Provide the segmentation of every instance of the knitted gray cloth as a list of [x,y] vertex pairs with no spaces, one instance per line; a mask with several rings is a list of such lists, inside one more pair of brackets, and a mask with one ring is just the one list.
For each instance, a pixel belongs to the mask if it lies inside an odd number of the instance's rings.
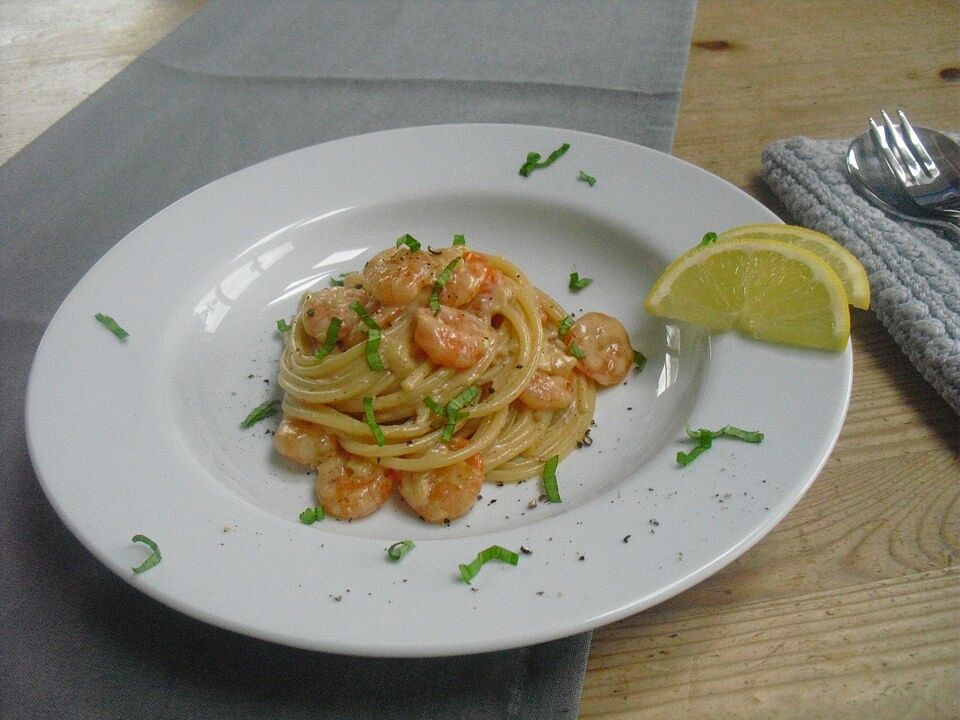
[[845,173],[845,158],[849,140],[825,141],[796,137],[774,143],[765,149],[762,157],[763,177],[798,222],[833,237],[860,259],[868,274],[872,291],[871,308],[925,379],[936,388],[954,410],[960,413],[960,246],[942,231],[891,218],[859,195],[849,183]]

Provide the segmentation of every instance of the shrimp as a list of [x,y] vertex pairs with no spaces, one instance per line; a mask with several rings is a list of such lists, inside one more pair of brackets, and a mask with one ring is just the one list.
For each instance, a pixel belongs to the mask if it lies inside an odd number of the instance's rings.
[[295,463],[314,466],[323,459],[336,454],[338,449],[338,445],[335,437],[326,431],[322,426],[303,420],[285,417],[278,426],[274,434],[274,445],[279,454]]
[[405,247],[388,249],[378,254],[367,263],[363,270],[364,285],[375,298],[385,305],[427,304],[436,276],[440,270],[443,255],[435,256],[428,252],[412,251]]
[[397,478],[397,472],[391,469],[383,468],[373,460],[353,455],[340,451],[322,460],[317,464],[316,495],[326,514],[342,519],[357,519],[371,514],[384,504],[390,496]]
[[529,383],[523,390],[519,396],[520,401],[533,410],[561,410],[570,406],[574,399],[575,395],[573,379],[571,375],[554,375],[537,371]]
[[401,495],[408,504],[420,517],[429,522],[439,523],[459,517],[469,511],[476,501],[484,480],[483,458],[478,454],[449,466],[418,472],[404,472],[400,474],[399,491]]
[[415,343],[435,364],[463,369],[472,367],[483,357],[492,339],[490,326],[477,316],[464,311],[441,306],[439,313],[435,315],[429,308],[419,308],[414,316],[415,324],[413,338]]
[[444,286],[439,295],[439,303],[455,307],[463,307],[469,303],[483,290],[489,290],[499,271],[492,268],[481,253],[467,252],[462,256],[462,260],[455,268],[450,279]]
[[600,385],[608,386],[621,382],[626,376],[634,360],[633,350],[624,326],[616,319],[606,314],[595,312],[588,312],[575,321],[563,338],[569,350],[575,343],[585,356],[577,362],[576,369],[591,378]]
[[342,287],[331,287],[305,295],[301,309],[300,320],[307,335],[323,343],[333,317],[339,318],[342,323],[336,339],[347,347],[351,347],[364,339],[355,332],[362,321],[350,305],[355,302],[365,307],[371,304],[373,300],[369,294],[361,289]]

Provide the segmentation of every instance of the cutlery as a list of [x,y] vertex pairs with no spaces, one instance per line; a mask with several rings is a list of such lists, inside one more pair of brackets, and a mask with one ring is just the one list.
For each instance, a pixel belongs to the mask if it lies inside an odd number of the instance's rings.
[[889,169],[875,151],[872,138],[869,132],[854,139],[848,148],[846,160],[847,173],[854,188],[875,205],[895,218],[928,225],[949,231],[960,240],[960,211],[935,211],[922,208],[903,193],[898,184],[891,176]]
[[960,146],[946,135],[923,127],[914,128],[901,109],[898,113],[901,125],[894,124],[886,111],[882,111],[883,127],[870,117],[870,133],[878,152],[884,160],[903,191],[919,206],[934,210],[943,209],[955,210],[960,209]]

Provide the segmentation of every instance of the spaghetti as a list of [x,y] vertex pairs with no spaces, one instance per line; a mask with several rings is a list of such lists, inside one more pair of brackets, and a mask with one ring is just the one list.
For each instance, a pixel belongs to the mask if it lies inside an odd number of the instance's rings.
[[[425,250],[405,244],[376,255],[360,273],[348,273],[341,286],[305,293],[286,341],[278,380],[285,393],[282,422],[274,438],[278,451],[289,459],[317,467],[317,495],[325,511],[336,517],[361,517],[377,509],[396,488],[415,512],[428,521],[444,522],[469,511],[483,482],[516,482],[539,475],[548,457],[564,457],[585,438],[593,417],[597,385],[621,382],[634,356],[624,326],[609,316],[590,312],[573,322],[555,301],[534,287],[521,271],[502,257],[475,252],[460,244],[440,250]],[[570,355],[574,343],[586,357]]]

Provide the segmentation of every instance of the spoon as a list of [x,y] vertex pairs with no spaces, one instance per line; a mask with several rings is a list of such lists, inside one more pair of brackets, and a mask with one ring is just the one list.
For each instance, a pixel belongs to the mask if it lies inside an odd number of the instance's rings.
[[875,151],[869,133],[865,133],[852,141],[848,149],[846,161],[847,173],[855,189],[875,205],[894,217],[912,222],[929,225],[948,230],[960,240],[960,211],[950,210],[931,210],[922,208],[902,192],[889,170]]

